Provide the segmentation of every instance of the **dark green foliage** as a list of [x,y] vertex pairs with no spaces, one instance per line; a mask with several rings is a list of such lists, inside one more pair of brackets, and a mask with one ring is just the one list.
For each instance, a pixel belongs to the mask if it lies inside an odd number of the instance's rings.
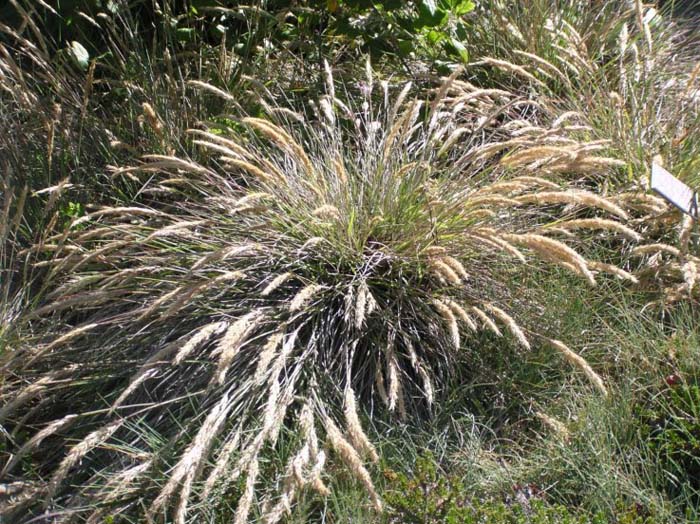
[[[547,503],[545,494],[532,485],[526,486],[514,485],[511,493],[506,494],[502,501],[478,497],[462,481],[458,476],[441,470],[431,454],[427,453],[417,458],[413,475],[386,470],[385,475],[389,482],[385,497],[390,508],[389,522],[407,524],[592,524],[605,524],[610,521],[600,513],[592,515],[559,505]],[[651,524],[653,520],[640,514],[635,506],[630,508],[621,506],[615,522],[622,524]]]
[[383,2],[369,2],[361,0],[351,0],[342,2],[327,2],[331,14],[328,27],[329,31],[350,40],[354,40],[366,50],[375,55],[387,52],[401,58],[407,58],[415,53],[434,61],[462,62],[467,60],[468,55],[462,42],[466,39],[468,34],[466,20],[462,17],[474,9],[474,3],[468,0],[428,0],[401,2],[390,0]]
[[191,21],[207,16],[205,34],[216,34],[227,39],[235,53],[250,60],[269,56],[284,57],[291,55],[307,62],[321,64],[322,60],[331,57],[334,63],[354,61],[358,54],[370,54],[376,63],[386,59],[399,61],[393,63],[407,68],[409,60],[420,59],[430,65],[443,69],[452,64],[465,62],[468,56],[464,43],[468,36],[468,22],[465,16],[475,8],[471,0],[418,0],[403,1],[391,0],[372,2],[365,0],[311,0],[304,2],[273,1],[247,9],[228,9],[212,10],[210,6],[216,2],[192,2],[187,14],[176,18],[179,35],[194,31]]
[[648,446],[665,473],[667,490],[670,496],[678,496],[683,491],[689,489],[696,492],[692,499],[699,503],[698,490],[700,490],[700,384],[696,379],[688,380],[677,374],[671,374],[665,378],[666,387],[655,396],[648,406],[641,410],[641,424],[642,438],[648,442]]

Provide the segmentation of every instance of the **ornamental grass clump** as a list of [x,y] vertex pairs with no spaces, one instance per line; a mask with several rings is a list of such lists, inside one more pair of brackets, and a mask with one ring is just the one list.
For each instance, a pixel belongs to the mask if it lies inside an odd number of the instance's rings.
[[[442,149],[457,118],[447,103],[452,77],[427,101],[410,97],[406,87],[394,102],[388,85],[377,86],[369,72],[359,111],[337,98],[331,76],[316,115],[284,121],[290,111],[274,111],[266,118],[243,116],[226,131],[203,124],[191,133],[204,161],[151,154],[142,164],[115,171],[142,181],[145,189],[175,188],[159,206],[99,208],[73,221],[65,232],[48,239],[39,266],[45,273],[45,299],[15,322],[34,332],[4,355],[0,418],[9,454],[0,466],[3,482],[22,481],[24,489],[0,511],[12,521],[48,510],[56,521],[100,522],[113,514],[140,521],[196,522],[235,499],[234,522],[278,522],[305,489],[328,495],[329,462],[344,468],[367,492],[374,508],[383,508],[368,465],[380,458],[361,423],[367,407],[379,418],[427,416],[461,352],[479,351],[470,334],[484,328],[510,337],[526,352],[537,336],[518,320],[501,269],[529,271],[535,261],[561,266],[594,285],[602,272],[625,273],[604,264],[594,265],[570,246],[584,241],[583,228],[634,234],[611,224],[625,219],[625,212],[605,198],[565,182],[545,180],[479,157],[484,135],[479,128],[447,151]],[[574,352],[557,342],[557,347],[604,392],[603,380]],[[278,470],[267,459],[284,445],[290,459]],[[563,226],[576,217],[562,240],[551,236],[553,219]]]
[[[600,228],[612,227],[631,238],[642,232],[649,246],[630,253],[622,250],[634,276],[628,279],[641,284],[641,289],[654,292],[652,303],[666,305],[683,300],[697,300],[698,247],[696,222],[650,191],[651,163],[659,163],[695,190],[698,186],[700,111],[700,63],[694,19],[674,16],[672,4],[660,9],[640,1],[603,1],[594,9],[578,1],[546,2],[538,1],[523,6],[497,1],[483,3],[484,13],[476,19],[468,47],[475,60],[468,66],[475,88],[481,85],[525,93],[532,99],[530,116],[505,123],[511,131],[506,139],[484,146],[482,156],[501,156],[502,165],[539,175],[586,178],[627,213],[637,232],[632,234],[596,219]],[[588,220],[556,228],[570,230],[582,224],[594,225]],[[666,244],[672,249],[654,249],[659,244]]]
[[[561,148],[543,149],[539,143],[529,148],[526,144],[512,162],[537,164],[543,155],[553,157],[546,161],[550,169],[570,169],[573,161],[602,183],[621,190],[647,190],[651,158],[660,154],[678,177],[697,184],[697,133],[700,122],[700,71],[695,21],[673,16],[671,6],[660,9],[640,1],[621,2],[612,0],[600,1],[595,9],[575,0],[554,3],[541,1],[520,5],[494,0],[479,6],[485,12],[474,21],[474,31],[467,45],[474,60],[468,67],[476,84],[528,93],[541,108],[556,114],[556,124],[549,130],[536,123],[524,127],[520,134],[523,138],[547,132],[558,134]],[[603,164],[580,154],[582,146],[607,153]],[[601,176],[607,166],[620,168]]]

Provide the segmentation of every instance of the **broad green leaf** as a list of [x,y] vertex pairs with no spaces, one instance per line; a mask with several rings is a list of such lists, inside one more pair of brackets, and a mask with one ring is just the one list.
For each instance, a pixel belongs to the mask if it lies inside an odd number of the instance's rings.
[[427,33],[426,37],[428,41],[432,44],[437,44],[440,40],[444,38],[444,33],[438,31],[432,30],[431,30]]
[[438,27],[444,24],[448,19],[448,12],[442,9],[436,8],[432,14],[423,3],[419,7],[419,16],[414,22],[414,28],[419,29],[423,27]]
[[462,61],[462,62],[467,63],[469,58],[468,52],[466,48],[462,42],[455,38],[452,38],[450,41],[451,46],[453,47],[456,53]]
[[89,62],[89,53],[83,45],[76,41],[71,41],[69,48],[69,52],[79,67],[83,69],[87,69]]
[[473,1],[469,0],[458,0],[454,2],[451,10],[454,15],[460,16],[466,14],[470,12],[474,9],[475,5]]

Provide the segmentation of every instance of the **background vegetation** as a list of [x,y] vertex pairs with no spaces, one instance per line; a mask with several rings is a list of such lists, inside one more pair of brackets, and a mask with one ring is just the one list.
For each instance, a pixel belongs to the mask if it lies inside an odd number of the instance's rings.
[[698,185],[700,66],[694,5],[612,1],[287,1],[149,0],[11,1],[0,7],[0,483],[0,518],[8,522],[224,522],[677,523],[700,521],[700,318],[698,314],[700,250],[697,224],[647,189],[650,165],[659,162],[693,187]]

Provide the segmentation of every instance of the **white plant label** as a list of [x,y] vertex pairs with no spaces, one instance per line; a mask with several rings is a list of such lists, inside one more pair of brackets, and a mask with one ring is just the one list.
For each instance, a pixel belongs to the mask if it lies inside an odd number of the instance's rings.
[[696,219],[698,218],[698,197],[697,193],[684,183],[660,166],[652,163],[651,188],[685,213]]

